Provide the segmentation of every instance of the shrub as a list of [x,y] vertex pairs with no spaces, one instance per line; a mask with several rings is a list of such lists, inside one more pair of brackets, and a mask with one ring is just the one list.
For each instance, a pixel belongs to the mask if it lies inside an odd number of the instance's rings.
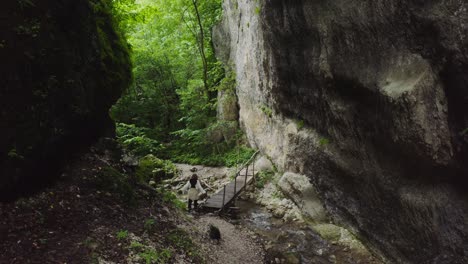
[[143,156],[160,151],[163,149],[162,145],[156,140],[151,138],[149,135],[151,135],[151,129],[145,128],[141,128],[134,125],[130,125],[122,123],[118,123],[116,130],[118,142],[123,146],[126,151],[134,155],[139,156]]
[[121,230],[117,232],[116,236],[118,240],[122,240],[127,238],[128,236],[128,231],[126,230]]
[[162,200],[166,203],[170,203],[174,205],[175,207],[183,210],[186,208],[186,204],[180,200],[178,198],[173,192],[163,189],[158,189],[158,190],[162,196]]
[[147,249],[137,255],[140,257],[144,260],[146,264],[158,263],[167,263],[170,259],[172,254],[171,253],[168,249],[163,249],[160,251],[151,248],[147,248]]
[[304,120],[296,120],[297,129],[300,130],[304,127]]
[[149,180],[160,181],[161,179],[170,178],[177,174],[177,169],[174,164],[170,161],[160,159],[150,154],[140,159],[139,164],[136,170],[135,174],[138,180],[142,182],[148,182]]
[[255,9],[255,14],[259,15],[261,12],[261,7],[257,6]]
[[130,244],[130,249],[139,250],[145,247],[144,246],[144,245],[136,241],[132,241]]
[[259,105],[260,110],[266,115],[270,118],[271,118],[273,114],[273,110],[269,107],[265,105],[261,105],[260,107]]
[[325,146],[329,144],[330,142],[331,141],[327,138],[320,138],[319,141],[319,145],[321,146]]
[[269,182],[273,179],[275,173],[271,170],[265,170],[259,172],[255,179],[255,186],[260,189],[264,188],[265,184]]
[[188,233],[181,229],[174,229],[168,236],[169,241],[177,248],[178,248],[184,251],[189,251],[193,250],[194,246],[194,245]]

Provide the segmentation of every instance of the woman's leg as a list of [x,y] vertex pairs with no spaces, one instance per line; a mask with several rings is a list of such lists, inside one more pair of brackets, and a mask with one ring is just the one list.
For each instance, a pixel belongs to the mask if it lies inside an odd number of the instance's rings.
[[192,200],[188,199],[188,209],[190,212],[192,205]]
[[198,209],[198,200],[194,200],[194,208],[195,210]]

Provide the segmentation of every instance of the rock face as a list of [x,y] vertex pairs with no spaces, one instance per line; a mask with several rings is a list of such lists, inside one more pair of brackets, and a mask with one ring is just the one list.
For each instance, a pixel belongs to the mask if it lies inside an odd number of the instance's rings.
[[287,172],[282,176],[278,182],[278,186],[284,194],[294,201],[295,204],[300,208],[302,213],[307,216],[311,219],[315,221],[326,221],[326,214],[322,204],[321,203],[313,186],[305,175],[301,175],[293,173]]
[[2,60],[0,75],[0,134],[0,200],[8,200],[35,190],[54,178],[63,163],[69,155],[86,146],[100,136],[113,133],[113,123],[109,117],[108,110],[129,84],[131,77],[131,66],[127,46],[115,29],[107,0],[45,1],[28,0],[26,1],[8,1],[2,4],[1,11],[0,56]]
[[465,0],[442,1],[410,1],[396,0],[336,1],[224,0],[225,17],[214,33],[215,47],[226,64],[233,64],[236,73],[241,125],[246,132],[251,143],[273,159],[281,170],[307,175],[334,220],[349,227],[389,260],[400,263],[468,263],[468,199],[466,189],[468,185],[468,50],[468,5]]

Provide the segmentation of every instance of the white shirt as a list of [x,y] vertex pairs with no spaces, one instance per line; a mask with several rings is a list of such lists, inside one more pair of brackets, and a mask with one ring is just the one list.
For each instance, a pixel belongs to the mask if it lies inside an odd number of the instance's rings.
[[[197,182],[195,186],[196,189],[201,193],[205,193],[205,191],[202,187],[199,180],[197,180]],[[190,179],[182,188],[182,190],[184,193],[188,191],[191,187]]]

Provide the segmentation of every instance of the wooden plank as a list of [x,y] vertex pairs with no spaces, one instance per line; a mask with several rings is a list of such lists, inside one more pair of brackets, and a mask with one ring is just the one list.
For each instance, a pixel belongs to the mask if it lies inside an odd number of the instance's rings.
[[246,170],[244,167],[239,173],[235,180],[233,180],[220,189],[212,196],[209,198],[203,206],[205,207],[212,208],[221,209],[223,206],[223,199],[226,206],[229,203],[244,190],[245,187],[253,181],[252,171],[250,170],[246,177]]
[[[246,184],[250,184],[253,180],[253,176],[247,175],[247,178],[241,175],[236,178],[236,184],[234,184],[234,180],[227,184],[225,189],[221,189],[214,195],[209,198],[203,206],[210,208],[214,208],[221,209],[223,206],[223,194],[224,196],[224,205],[228,204],[238,195],[243,191]],[[236,187],[235,193],[234,191],[234,187]],[[226,193],[223,192],[226,190]]]

